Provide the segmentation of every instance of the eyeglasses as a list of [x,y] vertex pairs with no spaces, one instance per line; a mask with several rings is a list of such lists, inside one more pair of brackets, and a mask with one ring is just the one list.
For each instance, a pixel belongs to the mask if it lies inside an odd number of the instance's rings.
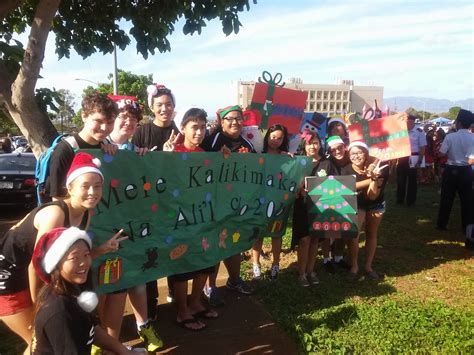
[[224,117],[223,120],[225,120],[229,122],[235,121],[239,123],[243,121],[243,119],[240,115],[239,117]]
[[361,151],[362,152],[358,152],[350,153],[350,157],[361,156],[363,156],[365,153]]

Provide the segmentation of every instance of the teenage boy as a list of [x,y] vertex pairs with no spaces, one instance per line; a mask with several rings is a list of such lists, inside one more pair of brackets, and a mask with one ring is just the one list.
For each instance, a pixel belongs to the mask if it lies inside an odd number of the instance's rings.
[[148,104],[154,115],[154,120],[151,122],[143,124],[138,128],[132,139],[132,143],[140,147],[147,148],[151,150],[162,151],[164,143],[167,141],[174,132],[178,132],[178,129],[173,119],[176,105],[175,97],[169,89],[162,85],[153,84],[147,87],[148,99]]
[[[163,145],[171,138],[174,142],[174,133],[179,131],[173,120],[175,113],[176,100],[171,90],[162,85],[154,84],[147,87],[148,104],[154,115],[154,121],[143,124],[137,129],[132,139],[132,143],[136,146],[148,149],[152,151],[163,151]],[[156,318],[156,310],[158,299],[158,289],[156,281],[151,281],[146,284],[147,295],[148,313],[149,318],[155,320]],[[167,298],[170,303],[172,301],[171,286],[168,281],[169,294]]]
[[49,169],[50,173],[47,179],[46,184],[45,192],[51,199],[56,200],[65,198],[67,193],[66,184],[66,176],[77,149],[96,149],[105,148],[106,152],[110,148],[110,152],[114,151],[111,145],[106,146],[103,142],[108,135],[112,132],[115,119],[118,113],[117,105],[109,98],[105,94],[93,93],[85,97],[82,102],[82,109],[81,116],[84,125],[80,132],[70,137],[66,138],[57,145],[51,156]]
[[[168,278],[173,289],[173,298],[177,307],[177,324],[185,329],[194,331],[205,329],[206,325],[199,318],[212,319],[219,317],[216,311],[206,308],[201,301],[201,295],[208,276],[214,272],[215,266],[196,271],[173,275]],[[163,146],[163,151],[186,152],[205,152],[199,146],[205,137],[206,131],[207,115],[204,110],[197,108],[192,108],[184,114],[181,124],[181,133],[176,136],[173,133],[170,138]],[[187,297],[188,280],[193,279],[192,291],[188,301]],[[175,143],[181,139],[180,135],[184,136],[184,140],[182,144]]]
[[[206,137],[200,146],[206,151],[213,152],[221,151],[225,152],[256,153],[253,145],[241,135],[243,126],[243,113],[240,106],[236,105],[222,109],[218,111],[218,119],[220,122],[220,126],[213,134]],[[240,276],[240,268],[241,256],[240,253],[223,260],[229,275],[226,285],[228,289],[244,294],[252,294],[254,291],[249,284],[242,280]],[[211,306],[219,306],[225,304],[217,293],[216,282],[219,264],[217,264],[215,272],[210,275],[209,280],[209,286],[204,289],[205,294],[208,299]]]

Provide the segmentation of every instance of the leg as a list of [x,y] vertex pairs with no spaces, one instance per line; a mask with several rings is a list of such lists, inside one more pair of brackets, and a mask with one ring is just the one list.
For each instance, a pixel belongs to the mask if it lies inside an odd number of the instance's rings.
[[359,240],[360,232],[364,223],[365,219],[365,211],[359,209],[358,212],[358,226],[359,234],[356,238],[348,240],[349,251],[350,255],[351,263],[351,267],[350,272],[353,274],[357,274],[359,270],[358,262],[359,244]]
[[451,210],[455,195],[454,183],[452,175],[452,167],[447,166],[443,173],[441,184],[441,191],[439,213],[438,211],[437,227],[440,229],[446,229],[448,223]]
[[308,275],[315,271],[314,270],[314,269],[318,252],[318,238],[310,238],[307,257],[306,274]]
[[32,337],[32,332],[31,327],[33,323],[33,316],[34,310],[32,306],[28,308],[24,309],[19,312],[12,315],[4,316],[0,318],[7,326],[11,330],[18,335],[26,342],[28,346],[25,350],[24,354],[29,354]]
[[373,272],[372,265],[376,250],[377,244],[377,239],[378,229],[382,219],[384,213],[378,212],[367,212],[366,217],[366,224],[365,231],[366,235],[365,250],[365,272]]
[[146,285],[138,285],[128,290],[128,294],[131,306],[136,320],[137,326],[144,324],[148,321],[148,314],[146,292]]
[[240,278],[240,268],[241,258],[240,254],[236,254],[224,260],[224,264],[226,267],[229,275],[229,279],[233,282],[237,282]]
[[396,197],[397,203],[402,204],[405,200],[406,188],[407,170],[409,169],[408,162],[408,158],[399,158],[397,164],[396,168],[397,184],[397,188]]
[[192,289],[191,294],[188,299],[188,308],[191,314],[195,314],[201,312],[205,313],[204,318],[217,318],[219,314],[215,311],[210,309],[208,310],[202,303],[201,298],[202,290],[205,284],[208,275],[207,273],[197,272],[193,280],[192,285]]
[[308,253],[310,242],[310,238],[311,237],[307,236],[299,239],[297,253],[298,261],[298,273],[300,277],[305,276],[307,267],[308,259]]
[[211,288],[216,288],[216,283],[217,275],[219,270],[220,264],[220,262],[216,264],[215,268],[215,272],[209,274],[208,283],[208,287]]
[[417,170],[419,169],[413,168],[409,168],[408,171],[407,193],[407,198],[406,196],[407,204],[408,206],[412,205],[416,202],[417,192]]
[[103,307],[102,313],[100,318],[102,327],[112,338],[118,339],[120,334],[121,327],[123,318],[123,314],[125,306],[126,297],[127,293],[125,292],[114,294],[107,294],[105,297],[105,301]]
[[263,242],[263,238],[258,238],[252,247],[252,257],[253,271],[253,275],[254,279],[260,279],[261,277],[260,255],[262,248]]
[[272,238],[272,247],[273,261],[272,265],[279,265],[280,259],[281,250],[282,246],[282,238]]
[[196,320],[195,322],[183,323],[183,321],[190,319],[194,319],[187,305],[187,297],[188,281],[183,281],[173,280],[173,289],[174,297],[177,309],[177,319],[178,324],[183,324],[183,326],[191,330],[197,330],[206,326],[202,323]]
[[152,280],[154,281],[147,282],[146,285],[147,300],[148,318],[152,319],[156,319],[156,309],[158,301],[158,293],[157,280]]
[[474,214],[472,203],[472,174],[471,167],[464,167],[459,169],[458,178],[457,191],[459,195],[461,207],[461,213],[462,231],[465,235],[467,225],[473,223],[473,212]]

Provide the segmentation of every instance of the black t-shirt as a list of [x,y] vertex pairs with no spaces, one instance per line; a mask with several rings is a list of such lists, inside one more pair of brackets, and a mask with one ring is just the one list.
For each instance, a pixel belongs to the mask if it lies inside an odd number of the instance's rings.
[[[67,177],[67,173],[74,158],[75,154],[74,148],[67,142],[63,139],[56,147],[51,155],[49,166],[49,175],[46,182],[45,191],[46,195],[53,197],[65,197],[67,194],[66,181]],[[74,134],[78,149],[100,149],[100,144],[96,145],[92,145],[84,141],[78,134]]]
[[162,151],[164,143],[170,138],[173,129],[177,135],[179,131],[173,120],[169,127],[160,127],[156,125],[152,122],[144,124],[138,127],[132,139],[133,144],[139,147],[151,149],[155,147],[157,151]]
[[[380,192],[378,196],[375,200],[371,200],[367,198],[367,194],[368,187],[362,190],[357,190],[357,199],[358,209],[366,209],[372,206],[376,205],[385,201],[384,196],[384,189],[389,177],[389,170],[390,169],[386,168],[381,171],[382,184],[380,188]],[[341,175],[356,175],[356,182],[364,181],[369,178],[367,175],[357,173],[353,168],[352,164],[349,164],[341,169]]]
[[[0,238],[0,270],[4,270],[3,285],[0,289],[0,294],[8,294],[18,292],[28,288],[28,266],[30,263],[36,241],[38,231],[34,225],[34,220],[37,213],[42,209],[48,206],[55,205],[59,206],[62,210],[64,214],[64,227],[70,227],[69,209],[64,201],[54,201],[35,208],[16,226],[12,228]],[[80,224],[77,228],[85,229],[87,224],[89,213],[86,211],[83,216]]]
[[80,308],[75,297],[62,296],[50,291],[35,317],[34,330],[31,348],[31,354],[90,354],[95,332],[95,326],[92,316]]
[[200,146],[207,152],[216,152],[221,150],[224,145],[228,147],[232,152],[237,152],[241,147],[248,148],[249,152],[256,153],[256,152],[251,142],[240,136],[236,139],[233,139],[223,134],[221,130],[219,130],[211,135],[204,138],[204,139]]

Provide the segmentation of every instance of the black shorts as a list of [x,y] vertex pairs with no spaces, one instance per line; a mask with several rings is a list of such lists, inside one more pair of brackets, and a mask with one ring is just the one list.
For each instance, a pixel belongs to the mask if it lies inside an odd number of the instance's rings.
[[169,276],[169,280],[172,282],[176,281],[178,282],[187,281],[192,279],[198,274],[210,274],[214,272],[215,270],[215,266],[212,266],[207,268],[191,272],[184,273],[180,274],[177,274]]
[[7,261],[4,255],[0,254],[0,294],[11,294],[19,292],[25,290],[29,290],[28,270],[28,266],[20,267]]

